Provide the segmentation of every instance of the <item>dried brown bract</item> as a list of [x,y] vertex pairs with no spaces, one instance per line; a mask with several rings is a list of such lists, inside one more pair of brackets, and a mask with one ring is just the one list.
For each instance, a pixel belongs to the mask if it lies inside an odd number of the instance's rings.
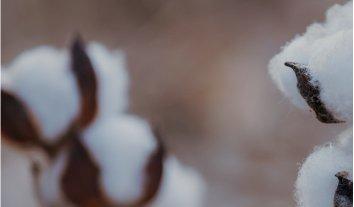
[[348,177],[349,173],[345,171],[341,171],[343,172],[339,172],[335,175],[338,179],[338,184],[337,188],[335,192],[334,199],[334,207],[352,207],[353,205],[353,201],[352,199],[353,193],[352,189],[353,185],[352,181],[348,179]]
[[81,127],[85,127],[93,120],[98,109],[97,96],[97,81],[93,67],[91,62],[85,50],[85,47],[81,40],[79,36],[74,40],[71,49],[71,59],[72,63],[71,68],[75,76],[80,93],[81,99],[81,110],[77,120],[77,124]]
[[331,112],[326,108],[325,104],[321,101],[320,96],[320,83],[312,78],[309,72],[309,68],[306,65],[293,62],[285,62],[285,66],[292,68],[295,73],[297,80],[297,87],[301,95],[306,101],[307,103],[314,111],[318,120],[324,123],[339,123],[344,122],[335,118]]

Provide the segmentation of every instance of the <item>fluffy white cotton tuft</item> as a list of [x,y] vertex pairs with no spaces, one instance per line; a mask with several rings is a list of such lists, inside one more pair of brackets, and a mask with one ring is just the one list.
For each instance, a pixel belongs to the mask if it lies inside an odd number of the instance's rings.
[[[78,113],[80,105],[79,100],[79,94],[75,78],[70,68],[71,61],[67,50],[60,50],[47,46],[42,46],[26,51],[21,54],[10,64],[6,68],[2,70],[2,87],[6,90],[12,92],[24,102],[34,116],[43,134],[48,141],[52,141],[65,130]],[[110,52],[101,45],[95,43],[87,45],[87,52],[94,67],[96,76],[98,80],[99,111],[98,113],[102,116],[121,112],[127,109],[128,101],[128,75],[125,69],[124,56],[122,52]]]
[[129,87],[129,79],[128,74],[126,70],[125,56],[122,51],[108,51],[104,46],[97,43],[92,43],[88,45],[87,49],[97,76],[99,84],[99,89],[98,93],[99,97],[99,112],[101,116],[111,115],[115,113],[119,113],[125,111],[128,107],[129,95],[128,85]]
[[350,179],[352,180],[352,141],[353,137],[351,128],[339,135],[337,142],[324,145],[324,146],[315,148],[314,152],[306,159],[301,168],[296,183],[296,198],[299,207],[333,207],[333,202],[334,194],[338,184],[338,180],[335,176],[336,173],[343,171],[349,172]]
[[304,34],[297,36],[283,47],[281,52],[274,57],[270,62],[269,69],[271,76],[279,88],[293,103],[299,107],[304,108],[308,107],[306,103],[299,93],[296,86],[297,82],[294,72],[283,64],[287,61],[301,63],[307,65],[314,80],[318,81],[320,85],[320,98],[327,108],[340,120],[348,121],[352,121],[352,77],[353,59],[352,20],[353,16],[352,5],[352,0],[343,5],[335,5],[327,11],[325,23],[315,23],[309,26]]
[[142,196],[144,188],[145,170],[147,164],[150,157],[157,147],[157,142],[147,122],[135,116],[127,115],[122,115],[117,117],[98,120],[88,129],[84,133],[82,141],[100,168],[101,172],[101,176],[102,188],[112,201],[120,203],[127,203],[134,202]]
[[165,162],[163,180],[161,185],[157,196],[153,202],[152,201],[151,207],[166,207],[164,206],[177,207],[185,206],[192,207],[203,207],[204,194],[206,193],[206,185],[201,175],[191,168],[181,165],[175,157],[169,157]]

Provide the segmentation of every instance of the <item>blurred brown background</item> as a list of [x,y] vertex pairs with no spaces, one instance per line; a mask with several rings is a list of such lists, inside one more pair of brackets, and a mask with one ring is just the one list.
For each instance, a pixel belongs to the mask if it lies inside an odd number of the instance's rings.
[[31,0],[2,0],[2,64],[8,63],[21,51],[42,44],[53,44],[60,47],[66,47],[75,32],[80,32],[87,41],[98,41],[111,48],[121,48],[127,52],[129,70],[131,77],[131,110],[149,119],[161,129],[169,149],[185,162],[200,170],[209,184],[207,206],[274,207],[294,206],[293,187],[299,164],[315,145],[323,143],[338,133],[344,127],[337,125],[327,125],[319,123],[312,114],[297,109],[284,98],[272,83],[267,70],[268,60],[288,41],[297,33],[302,33],[311,22],[323,20],[325,11],[331,4],[343,2],[338,0],[255,0],[251,1],[231,0],[171,0],[105,1],[101,0],[61,1]]

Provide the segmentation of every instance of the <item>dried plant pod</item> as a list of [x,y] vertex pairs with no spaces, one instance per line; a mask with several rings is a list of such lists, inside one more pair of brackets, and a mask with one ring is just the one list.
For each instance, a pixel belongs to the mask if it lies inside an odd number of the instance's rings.
[[81,100],[81,109],[77,119],[77,123],[81,128],[86,126],[93,120],[98,109],[97,96],[97,79],[91,62],[85,50],[85,47],[81,40],[81,39],[78,35],[74,41],[71,47],[71,64],[72,62],[71,68],[74,74],[77,81],[78,88],[80,92]]
[[306,101],[307,103],[314,111],[318,120],[324,123],[342,123],[343,121],[336,119],[332,113],[326,108],[325,104],[321,101],[320,96],[320,83],[317,81],[312,79],[312,77],[307,66],[303,64],[292,62],[285,62],[285,66],[292,68],[295,73],[297,80],[297,87],[301,95]]
[[349,173],[345,171],[340,171],[342,172],[339,172],[335,175],[338,179],[338,184],[337,188],[335,192],[334,199],[334,207],[351,207],[353,206],[353,202],[352,198],[353,194],[353,188],[352,190],[353,185],[352,181],[348,178]]

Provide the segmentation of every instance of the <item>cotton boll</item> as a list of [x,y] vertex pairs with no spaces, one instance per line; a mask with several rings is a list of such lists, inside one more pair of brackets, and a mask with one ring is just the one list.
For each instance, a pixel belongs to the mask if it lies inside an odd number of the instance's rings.
[[[85,131],[80,139],[88,154],[99,170],[99,175],[98,180],[102,193],[109,203],[115,205],[129,205],[135,203],[145,196],[146,191],[146,182],[148,178],[146,170],[152,155],[156,152],[158,146],[157,141],[147,122],[135,116],[129,115],[122,115],[115,117],[106,117],[103,119],[98,119]],[[192,169],[181,165],[175,157],[170,157],[164,161],[163,170],[163,175],[158,190],[148,205],[154,207],[172,206],[173,207],[185,206],[196,207],[203,206],[202,202],[205,189],[205,185],[203,180],[199,174]],[[63,176],[66,172],[70,157],[66,148],[54,159],[52,164],[41,173],[40,186],[40,196],[46,205],[52,206],[71,205],[70,196],[62,187]]]
[[308,108],[308,106],[299,93],[297,86],[297,80],[294,72],[284,65],[285,62],[294,62],[307,65],[312,79],[318,83],[320,90],[320,98],[324,105],[334,116],[338,120],[351,122],[352,112],[352,23],[352,2],[350,1],[343,5],[336,5],[329,9],[324,23],[315,23],[308,27],[304,34],[296,37],[291,41],[285,45],[281,52],[272,59],[269,64],[269,71],[272,78],[280,90],[297,106],[301,108]]
[[122,112],[126,110],[128,106],[129,95],[128,92],[129,81],[128,76],[126,69],[125,58],[125,54],[121,51],[109,51],[103,46],[97,43],[90,43],[87,48],[88,54],[91,60],[97,76],[99,85],[99,89],[98,93],[99,97],[99,112],[101,116],[110,115],[113,113],[117,113]]
[[[71,56],[67,50],[60,50],[47,46],[42,46],[24,52],[20,55],[2,71],[2,85],[3,89],[13,94],[22,102],[34,117],[41,133],[46,140],[51,143],[55,142],[57,137],[67,130],[69,126],[76,117],[81,107],[80,96],[76,79],[71,68]],[[98,116],[104,116],[122,112],[127,109],[128,99],[128,76],[125,70],[124,55],[122,52],[110,52],[100,44],[92,43],[86,49],[94,70],[98,83]]]
[[311,155],[306,159],[301,168],[296,183],[296,198],[299,207],[315,207],[319,206],[324,207],[333,207],[333,198],[338,184],[338,180],[335,176],[338,172],[345,171],[349,172],[349,178],[352,180],[352,129],[349,129],[340,135],[339,136],[337,142],[328,144],[321,147],[317,147]]
[[69,59],[68,55],[64,52],[48,46],[43,46],[21,53],[7,68],[5,74],[2,80],[4,80],[2,85],[4,89],[11,92],[21,100],[34,115],[43,134],[52,143],[56,137],[65,130],[77,114],[79,107],[79,102],[78,93],[75,80],[70,69]]
[[156,199],[152,202],[151,207],[166,207],[164,206],[177,207],[185,206],[192,207],[200,207],[204,206],[203,204],[204,196],[206,189],[206,185],[200,174],[199,174],[191,168],[182,165],[176,158],[171,156],[165,161],[164,170],[163,180],[161,185]]
[[157,147],[157,142],[147,122],[137,117],[129,115],[122,115],[115,118],[106,118],[98,120],[88,129],[84,133],[83,138],[83,142],[101,170],[101,182],[102,188],[107,195],[113,202],[123,204],[135,202],[143,196],[145,176],[145,169],[150,157]]

